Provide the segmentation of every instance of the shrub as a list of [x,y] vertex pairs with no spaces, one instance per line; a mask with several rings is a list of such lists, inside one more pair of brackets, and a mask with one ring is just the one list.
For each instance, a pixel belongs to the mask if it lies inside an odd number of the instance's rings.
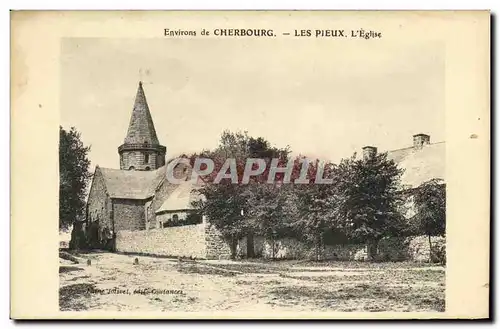
[[445,265],[446,263],[446,244],[444,239],[442,240],[437,240],[434,244],[431,251],[431,259],[433,263],[439,263]]

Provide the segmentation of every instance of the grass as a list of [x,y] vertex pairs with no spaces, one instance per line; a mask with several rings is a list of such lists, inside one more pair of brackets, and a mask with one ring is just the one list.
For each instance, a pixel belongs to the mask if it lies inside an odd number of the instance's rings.
[[95,286],[94,284],[84,283],[76,283],[78,284],[73,284],[62,287],[59,290],[59,305],[61,311],[79,311],[88,309],[88,304],[82,303],[91,297],[91,291]]
[[70,281],[78,281],[83,279],[87,279],[91,278],[90,276],[86,275],[82,276],[77,276],[73,278],[67,280]]
[[276,272],[279,268],[276,266],[264,264],[239,264],[235,263],[237,264],[217,264],[216,266],[223,269],[231,271],[235,271],[245,273],[272,273]]
[[[235,284],[244,285],[252,285],[257,289],[268,289],[269,305],[290,306],[303,304],[316,305],[320,309],[335,309],[347,311],[356,311],[377,312],[395,309],[403,311],[444,311],[445,307],[444,285],[445,273],[441,267],[428,264],[422,264],[406,262],[373,263],[363,262],[295,262],[300,268],[292,267],[289,261],[269,263],[265,262],[218,264],[211,268],[207,268],[194,264],[188,267],[184,266],[183,271],[191,273],[224,275],[233,276],[213,269],[218,268],[229,271],[236,271],[246,274],[267,274],[275,274],[285,281],[271,280],[237,280]],[[317,273],[321,272],[326,275],[307,275],[308,272]],[[294,279],[299,281],[292,284],[285,279]],[[308,285],[300,285],[300,281],[311,283]]]
[[[360,274],[352,275],[323,275],[319,276],[297,275],[293,275],[286,273],[280,273],[279,275],[284,278],[289,278],[308,281],[320,282],[329,283],[327,282],[364,281],[368,281],[378,283],[392,282],[394,284],[404,284],[410,282],[439,282],[444,280],[444,271],[430,270],[404,270],[372,271],[368,270],[368,271],[357,272]],[[345,273],[356,273],[356,272],[349,270],[341,270]],[[313,271],[307,270],[307,272],[320,273],[326,271]],[[291,273],[300,272],[298,271],[288,271]]]
[[[286,280],[282,281],[272,280],[253,282],[239,279],[236,284],[254,285],[256,290],[260,287],[269,287],[270,305],[286,306],[304,304],[316,305],[320,308],[329,309],[333,308],[346,311],[355,311],[378,312],[396,309],[403,311],[434,311],[443,312],[445,308],[445,299],[444,288],[445,272],[443,268],[433,264],[406,262],[358,262],[326,261],[322,262],[306,261],[292,263],[288,261],[278,261],[274,262],[217,264],[217,267],[229,270],[241,271],[246,274],[274,273]],[[326,275],[307,275],[308,272],[317,273],[323,273]],[[295,279],[296,284],[292,284],[285,279]],[[300,285],[301,281],[309,283],[308,285]]]
[[78,267],[70,266],[60,266],[59,269],[59,273],[65,273],[75,271],[83,271],[83,269]]
[[59,257],[66,260],[73,262],[73,264],[78,264],[79,262],[79,261],[75,256],[70,253],[66,251],[59,251]]
[[349,284],[341,285],[337,290],[336,287],[308,286],[283,286],[272,289],[271,293],[275,298],[273,299],[275,304],[282,303],[286,305],[292,303],[311,303],[322,309],[330,308],[334,305],[343,304],[358,305],[358,311],[387,311],[397,305],[408,311],[417,310],[426,310],[442,312],[445,310],[445,305],[444,294],[437,293],[435,290],[424,288],[417,288],[410,286],[404,287],[382,286],[371,283],[363,283],[359,284]]
[[[259,303],[259,307],[267,305],[270,310],[319,311],[373,312],[388,311],[402,312],[417,311],[445,311],[445,272],[442,266],[404,262],[394,263],[288,261],[198,261],[175,261],[164,259],[147,259],[139,256],[139,266],[133,266],[131,256],[103,253],[95,256],[100,268],[97,272],[93,266],[60,265],[60,273],[83,271],[61,275],[60,310],[113,309],[136,310],[144,306],[166,310],[180,310],[184,311],[250,309]],[[138,301],[119,294],[110,299],[90,292],[96,282],[97,288],[107,287],[129,289],[164,285],[168,289],[186,289],[187,294],[176,296],[135,296]]]
[[177,267],[177,271],[181,273],[190,274],[209,275],[226,276],[231,277],[237,275],[237,272],[232,272],[228,270],[223,269],[219,269],[216,267],[211,266],[207,266],[185,263],[187,264],[179,264]]
[[407,261],[391,262],[378,262],[356,261],[306,261],[300,264],[300,265],[305,267],[310,266],[319,268],[324,267],[337,267],[352,270],[356,270],[360,268],[377,269],[383,270],[392,269],[399,269],[397,268],[405,269],[410,268],[433,267],[439,267],[441,264],[429,263],[420,263]]

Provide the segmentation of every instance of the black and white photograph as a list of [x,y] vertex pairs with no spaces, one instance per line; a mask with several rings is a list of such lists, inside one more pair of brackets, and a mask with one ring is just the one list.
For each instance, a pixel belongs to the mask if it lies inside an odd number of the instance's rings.
[[[457,245],[449,226],[458,210],[450,208],[450,195],[457,196],[457,169],[450,170],[458,142],[450,141],[449,88],[449,48],[446,39],[427,34],[433,26],[424,27],[419,38],[413,16],[388,15],[386,24],[377,24],[374,16],[337,16],[333,19],[298,19],[295,25],[274,25],[265,19],[251,24],[237,24],[238,13],[190,27],[185,15],[185,24],[164,24],[154,37],[65,36],[58,39],[57,75],[58,133],[58,198],[58,244],[51,244],[58,256],[58,314],[131,314],[206,314],[212,312],[225,315],[251,314],[256,317],[272,314],[293,314],[298,317],[319,313],[375,316],[388,313],[394,317],[445,316],[449,310],[449,286],[450,244]],[[479,130],[466,130],[464,147],[487,136]]]
[[[443,47],[439,44],[412,45],[394,53],[370,44],[373,53],[362,62],[347,51],[335,54],[331,44],[332,56],[302,48],[304,42],[291,39],[271,43],[265,40],[234,41],[162,40],[65,39],[62,43],[60,157],[60,223],[65,245],[60,250],[60,310],[155,310],[258,310],[409,311],[445,311],[446,199]],[[245,168],[257,172],[244,182]],[[311,182],[298,183],[302,170]],[[294,57],[282,61],[283,48]],[[288,183],[283,180],[289,168],[291,177]]]

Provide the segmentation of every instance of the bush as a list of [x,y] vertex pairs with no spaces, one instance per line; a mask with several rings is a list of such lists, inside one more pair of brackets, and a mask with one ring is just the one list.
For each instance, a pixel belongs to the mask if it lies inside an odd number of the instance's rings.
[[431,251],[431,259],[433,263],[439,263],[445,265],[446,263],[446,245],[445,240],[439,240],[434,243],[434,244]]

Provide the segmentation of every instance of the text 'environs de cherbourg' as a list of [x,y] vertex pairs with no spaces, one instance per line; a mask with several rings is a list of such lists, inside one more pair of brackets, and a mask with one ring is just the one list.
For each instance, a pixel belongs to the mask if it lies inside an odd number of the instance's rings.
[[279,36],[305,38],[344,38],[373,39],[378,39],[382,38],[382,32],[362,28],[349,30],[345,29],[296,29],[289,31],[278,32],[272,29],[254,28],[256,29],[246,28],[222,28],[193,30],[189,30],[165,28],[163,32],[165,37],[194,37],[201,36],[206,37],[210,36],[215,37],[275,37]]

